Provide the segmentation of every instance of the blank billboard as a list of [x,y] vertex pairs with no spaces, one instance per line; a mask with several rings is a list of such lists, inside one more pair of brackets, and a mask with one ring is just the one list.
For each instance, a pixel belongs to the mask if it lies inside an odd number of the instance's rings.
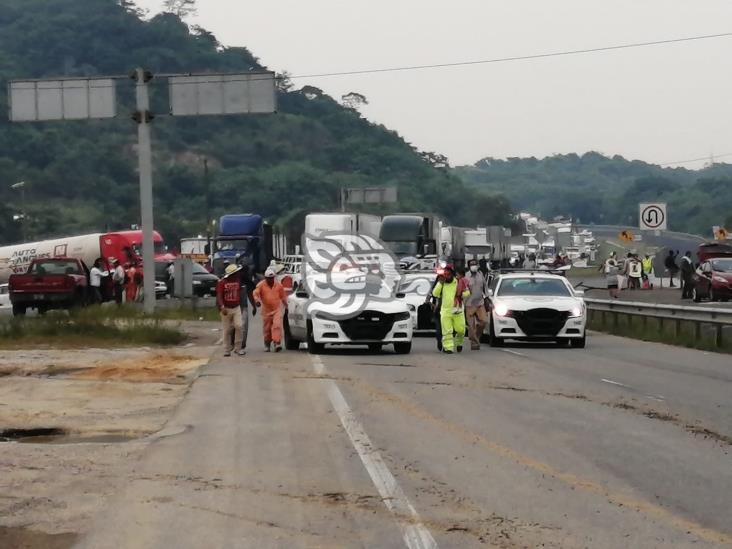
[[212,74],[169,77],[171,113],[175,116],[243,114],[272,113],[276,111],[276,96],[275,75],[271,71],[239,74]]
[[116,117],[116,90],[114,80],[105,78],[101,79],[77,79],[12,81],[9,85],[10,119],[15,122],[32,121],[73,120],[111,118]]

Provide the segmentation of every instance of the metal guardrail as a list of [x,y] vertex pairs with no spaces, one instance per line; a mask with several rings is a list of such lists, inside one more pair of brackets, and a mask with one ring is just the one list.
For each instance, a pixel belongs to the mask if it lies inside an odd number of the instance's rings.
[[694,334],[698,340],[701,336],[701,328],[703,324],[715,326],[715,343],[717,347],[722,347],[724,328],[732,326],[732,309],[709,308],[664,304],[595,299],[585,298],[585,302],[591,312],[612,316],[613,324],[617,327],[619,323],[619,315],[627,315],[641,317],[645,323],[648,318],[655,318],[659,323],[659,329],[663,329],[663,325],[666,320],[673,322],[675,337],[680,335],[682,322],[689,322],[694,323]]

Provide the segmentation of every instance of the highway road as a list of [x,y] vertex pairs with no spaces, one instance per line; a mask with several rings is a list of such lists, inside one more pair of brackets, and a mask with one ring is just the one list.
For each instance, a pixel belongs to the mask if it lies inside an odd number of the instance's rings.
[[340,349],[315,358],[304,351],[269,354],[255,350],[244,359],[214,357],[169,423],[136,466],[132,482],[99,514],[81,548],[311,548],[543,547],[580,548],[732,547],[732,362],[726,356],[593,334],[586,350],[527,345],[468,352],[449,357],[436,353],[432,338],[418,339],[412,355],[368,354]]

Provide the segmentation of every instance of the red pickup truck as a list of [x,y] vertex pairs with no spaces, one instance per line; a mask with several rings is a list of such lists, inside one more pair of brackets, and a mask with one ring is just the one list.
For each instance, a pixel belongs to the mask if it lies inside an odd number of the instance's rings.
[[84,306],[88,300],[89,272],[85,264],[79,259],[59,257],[33,260],[25,274],[15,274],[10,276],[9,283],[9,290],[13,313],[16,317],[24,315],[28,309],[37,309],[40,315],[51,309],[65,309]]

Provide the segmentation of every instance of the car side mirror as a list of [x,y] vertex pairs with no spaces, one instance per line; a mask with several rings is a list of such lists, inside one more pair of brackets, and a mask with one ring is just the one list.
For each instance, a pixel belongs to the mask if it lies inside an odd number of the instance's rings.
[[404,299],[406,296],[406,294],[402,292],[398,292],[397,294],[396,292],[396,298],[399,299]]
[[297,291],[296,293],[296,297],[301,298],[307,299],[309,296],[307,292],[305,291]]

